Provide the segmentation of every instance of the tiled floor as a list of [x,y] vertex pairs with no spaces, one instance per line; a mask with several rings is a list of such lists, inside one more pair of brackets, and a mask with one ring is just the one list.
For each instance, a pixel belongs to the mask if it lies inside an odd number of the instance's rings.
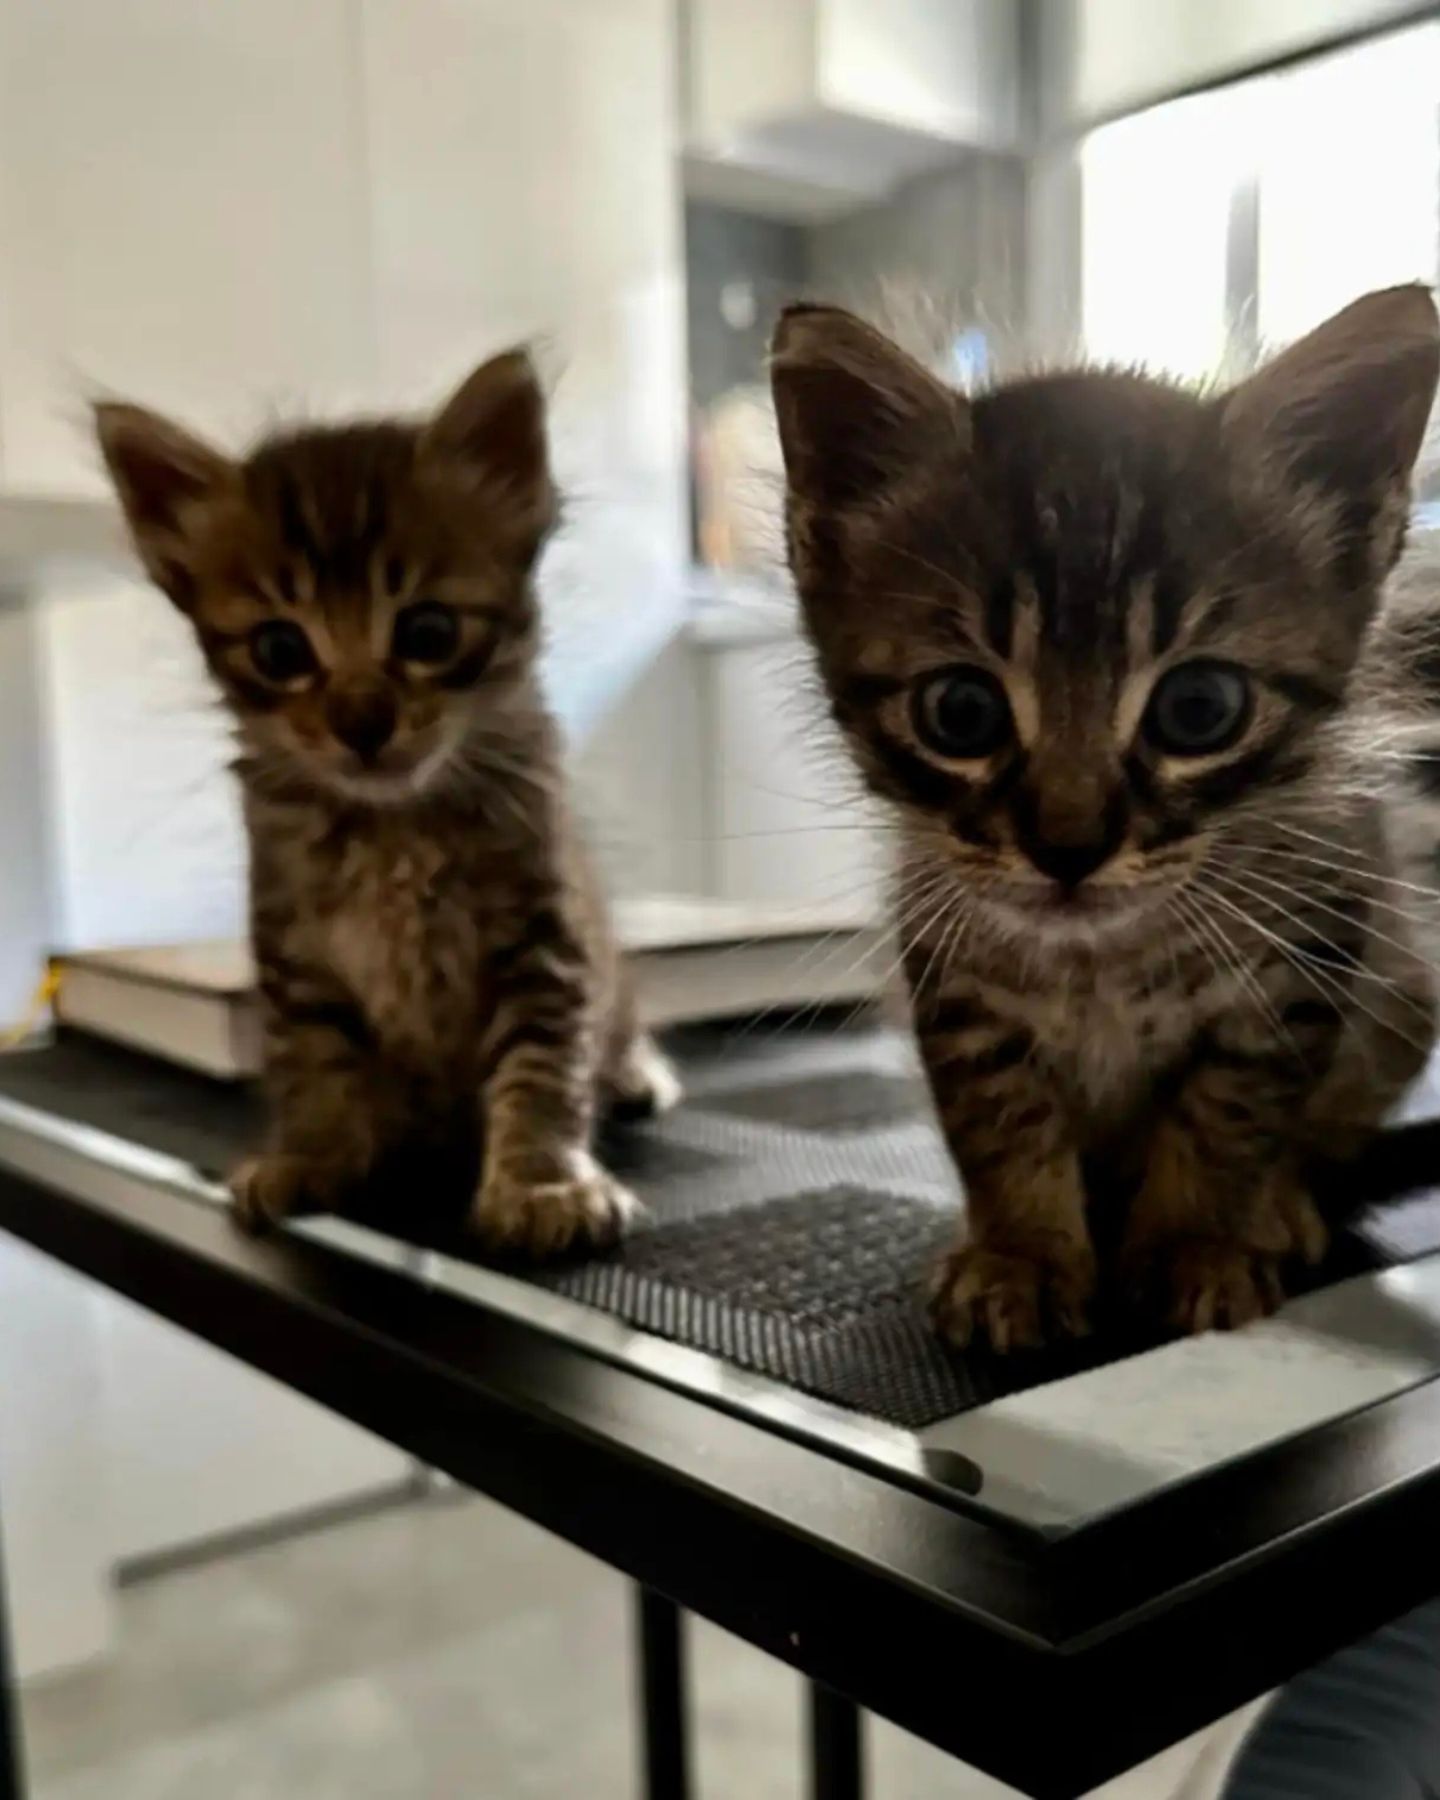
[[[486,1502],[450,1495],[330,1526],[274,1545],[145,1579],[120,1596],[120,1653],[109,1665],[31,1690],[24,1709],[36,1800],[540,1800],[633,1800],[638,1791],[633,1753],[626,1587],[617,1576]],[[793,1673],[701,1622],[693,1632],[700,1800],[794,1800],[802,1793],[800,1684]],[[999,1800],[1008,1793],[883,1724],[870,1724],[874,1800]]]

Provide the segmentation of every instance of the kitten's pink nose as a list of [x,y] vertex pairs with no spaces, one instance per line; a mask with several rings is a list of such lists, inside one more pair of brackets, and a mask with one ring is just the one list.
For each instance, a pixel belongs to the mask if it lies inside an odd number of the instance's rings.
[[398,721],[393,695],[383,687],[336,688],[327,697],[325,705],[326,720],[334,737],[367,763],[373,762],[393,736]]

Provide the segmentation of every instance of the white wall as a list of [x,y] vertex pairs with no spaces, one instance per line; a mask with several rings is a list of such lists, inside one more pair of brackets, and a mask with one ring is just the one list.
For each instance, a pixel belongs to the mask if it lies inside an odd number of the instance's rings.
[[49,932],[50,883],[46,860],[47,789],[41,746],[41,707],[36,622],[16,597],[0,596],[0,1033],[19,1019],[37,982]]
[[576,745],[584,811],[595,818],[616,878],[628,888],[693,886],[698,876],[693,841],[700,756],[691,672],[676,640],[685,615],[685,386],[676,58],[671,0],[422,0],[399,8],[386,0],[364,0],[363,105],[369,128],[379,381],[384,394],[411,403],[459,379],[478,357],[519,338],[541,339],[553,383],[552,433],[558,474],[571,499],[567,529],[547,555],[541,579],[551,631],[551,692]]
[[200,7],[186,0],[6,0],[0,14],[0,459],[8,488],[100,492],[100,474],[81,426],[83,396],[97,384],[179,410],[198,424],[219,429],[254,426],[256,406],[354,397],[370,365],[363,137],[353,78],[354,0],[256,0]]
[[[584,812],[594,817],[615,878],[628,888],[696,886],[700,751],[693,671],[677,639],[684,618],[684,370],[674,51],[670,0],[319,0],[296,30],[288,4],[196,9],[185,0],[21,0],[0,14],[0,50],[27,137],[10,158],[12,123],[0,124],[0,429],[7,482],[75,490],[94,482],[94,460],[74,419],[84,379],[164,405],[235,441],[274,411],[428,405],[483,355],[520,338],[542,338],[554,379],[557,464],[573,496],[571,523],[543,566],[553,694],[577,746]],[[54,793],[55,933],[65,944],[149,940],[233,932],[242,920],[242,849],[224,737],[181,626],[158,597],[120,578],[49,596],[38,621]]]

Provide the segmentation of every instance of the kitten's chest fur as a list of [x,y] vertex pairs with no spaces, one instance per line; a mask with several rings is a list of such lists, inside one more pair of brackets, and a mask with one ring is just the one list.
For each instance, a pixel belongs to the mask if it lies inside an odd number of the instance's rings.
[[1224,1000],[1220,985],[1208,980],[1198,985],[1186,978],[1186,970],[1161,953],[1153,957],[1133,956],[1055,971],[1054,980],[1017,988],[979,969],[975,972],[986,1001],[998,1014],[1024,1026],[1033,1035],[1036,1055],[1048,1070],[1088,1141],[1102,1140],[1138,1121],[1150,1105],[1156,1084],[1185,1057],[1205,1021]]
[[257,954],[291,957],[324,970],[356,1007],[383,1050],[409,1065],[430,1068],[469,1057],[493,999],[488,973],[491,954],[515,913],[514,851],[504,856],[472,818],[374,813],[340,817],[320,806],[252,811]]
[[429,1035],[433,1050],[443,1052],[481,1008],[484,971],[482,889],[475,870],[453,841],[417,833],[396,840],[386,836],[351,842],[342,847],[320,880],[314,927],[321,955],[350,991],[360,999],[367,1018],[384,1041],[420,1049]]

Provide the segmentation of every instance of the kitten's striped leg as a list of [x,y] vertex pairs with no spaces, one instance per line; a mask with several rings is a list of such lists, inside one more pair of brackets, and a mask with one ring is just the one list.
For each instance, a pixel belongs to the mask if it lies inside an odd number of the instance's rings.
[[300,1213],[334,1209],[367,1178],[384,1143],[392,1141],[401,1129],[395,1084],[377,1079],[373,1049],[359,1009],[336,997],[302,973],[261,966],[261,988],[265,1012],[265,1086],[270,1112],[265,1148],[233,1170],[229,1181],[237,1220],[248,1229],[261,1230]]
[[613,1243],[638,1208],[632,1194],[602,1168],[591,1151],[600,1047],[589,965],[557,909],[540,907],[528,916],[515,942],[494,957],[493,970],[499,989],[484,1052],[487,1071],[482,1095],[484,1171],[471,1219],[473,1231],[491,1249],[538,1256]]
[[1314,1078],[1297,1058],[1272,1043],[1265,1050],[1247,1050],[1226,1039],[1222,1023],[1221,1034],[1202,1045],[1174,1101],[1155,1128],[1144,1179],[1127,1224],[1124,1258],[1129,1288],[1177,1329],[1188,1332],[1239,1326],[1272,1312],[1285,1298],[1286,1263],[1319,1261],[1328,1233],[1301,1175],[1293,1133]]
[[967,1192],[967,1236],[939,1269],[931,1302],[938,1327],[952,1341],[964,1345],[979,1335],[998,1351],[1037,1347],[1048,1339],[1084,1334],[1096,1279],[1095,1258],[1089,1236],[1080,1163],[1061,1109],[1032,1058],[1034,1046],[1028,1033],[991,1016],[977,1001],[951,998],[917,1012],[917,1034],[941,1123]]

